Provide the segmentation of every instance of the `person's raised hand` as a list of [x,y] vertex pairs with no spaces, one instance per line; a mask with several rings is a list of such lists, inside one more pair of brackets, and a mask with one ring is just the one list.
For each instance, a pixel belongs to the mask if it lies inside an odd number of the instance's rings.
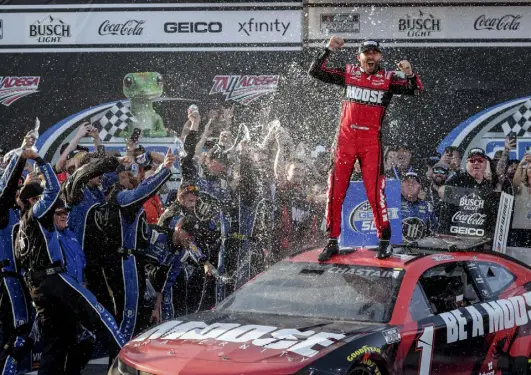
[[21,156],[26,159],[36,160],[39,156],[38,153],[33,150],[29,148],[25,148],[21,155]]
[[336,36],[332,36],[329,41],[327,46],[328,48],[333,50],[343,48],[343,47],[345,43],[343,38]]
[[168,148],[168,150],[166,154],[163,162],[163,166],[168,169],[170,169],[174,164],[177,158],[177,156],[173,154],[170,148]]
[[411,76],[413,73],[412,67],[410,63],[406,60],[403,60],[399,62],[398,65],[399,70],[403,72],[406,76]]

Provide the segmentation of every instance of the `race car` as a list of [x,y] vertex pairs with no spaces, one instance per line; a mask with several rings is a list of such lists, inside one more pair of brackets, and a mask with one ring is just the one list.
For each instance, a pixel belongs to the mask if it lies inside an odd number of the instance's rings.
[[434,374],[531,374],[531,267],[500,253],[477,251],[484,248],[484,243],[457,239],[429,238],[401,249],[400,253],[384,260],[376,259],[374,251],[366,249],[347,249],[324,263],[317,263],[318,249],[296,254],[276,264],[243,286],[211,311],[190,315],[163,323],[139,335],[125,346],[109,371],[109,375],[283,375]]

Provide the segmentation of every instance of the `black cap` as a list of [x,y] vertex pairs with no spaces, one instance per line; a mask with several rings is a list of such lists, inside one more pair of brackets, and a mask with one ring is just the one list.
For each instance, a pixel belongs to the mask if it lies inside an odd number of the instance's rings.
[[179,225],[183,231],[185,231],[191,235],[192,236],[196,236],[199,232],[199,223],[198,219],[193,216],[189,215],[186,215],[178,221],[176,225]]
[[449,173],[449,166],[443,163],[442,163],[439,162],[434,165],[433,164],[433,169],[439,169],[444,170],[446,174]]
[[23,186],[20,192],[20,194],[19,198],[23,201],[27,201],[28,199],[36,197],[42,194],[44,190],[40,183],[36,182],[32,182]]
[[358,54],[359,52],[360,54],[370,50],[375,50],[379,52],[381,52],[380,46],[379,42],[378,42],[374,40],[366,40],[361,43],[358,50]]
[[417,180],[420,184],[421,182],[420,178],[417,173],[413,172],[407,172],[404,177],[403,180],[404,182],[407,179],[413,178]]
[[482,158],[486,158],[487,156],[485,152],[482,148],[477,147],[469,150],[467,157],[467,159],[471,158],[473,156],[481,156]]

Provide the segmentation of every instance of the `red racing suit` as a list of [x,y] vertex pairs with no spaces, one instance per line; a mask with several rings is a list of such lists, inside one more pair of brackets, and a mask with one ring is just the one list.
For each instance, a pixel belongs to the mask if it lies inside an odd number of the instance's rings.
[[363,180],[369,202],[371,206],[378,235],[382,239],[390,239],[391,234],[384,190],[385,184],[380,131],[385,112],[394,94],[416,95],[422,90],[422,84],[418,76],[407,77],[402,72],[380,70],[373,74],[366,73],[358,66],[349,64],[344,68],[326,68],[327,58],[331,51],[327,49],[314,60],[308,74],[324,82],[345,86],[340,125],[333,165],[329,178],[327,213],[327,223],[330,238],[338,238],[341,231],[341,210],[356,159],[360,162]]

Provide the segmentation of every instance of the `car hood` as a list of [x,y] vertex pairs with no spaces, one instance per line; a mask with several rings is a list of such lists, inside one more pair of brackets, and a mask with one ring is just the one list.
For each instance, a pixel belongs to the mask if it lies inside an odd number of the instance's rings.
[[384,324],[334,322],[329,320],[253,314],[227,314],[215,312],[203,312],[163,323],[136,337],[123,348],[120,354],[120,360],[133,367],[154,374],[177,375],[196,374],[287,374],[293,373],[354,338],[364,335]]

